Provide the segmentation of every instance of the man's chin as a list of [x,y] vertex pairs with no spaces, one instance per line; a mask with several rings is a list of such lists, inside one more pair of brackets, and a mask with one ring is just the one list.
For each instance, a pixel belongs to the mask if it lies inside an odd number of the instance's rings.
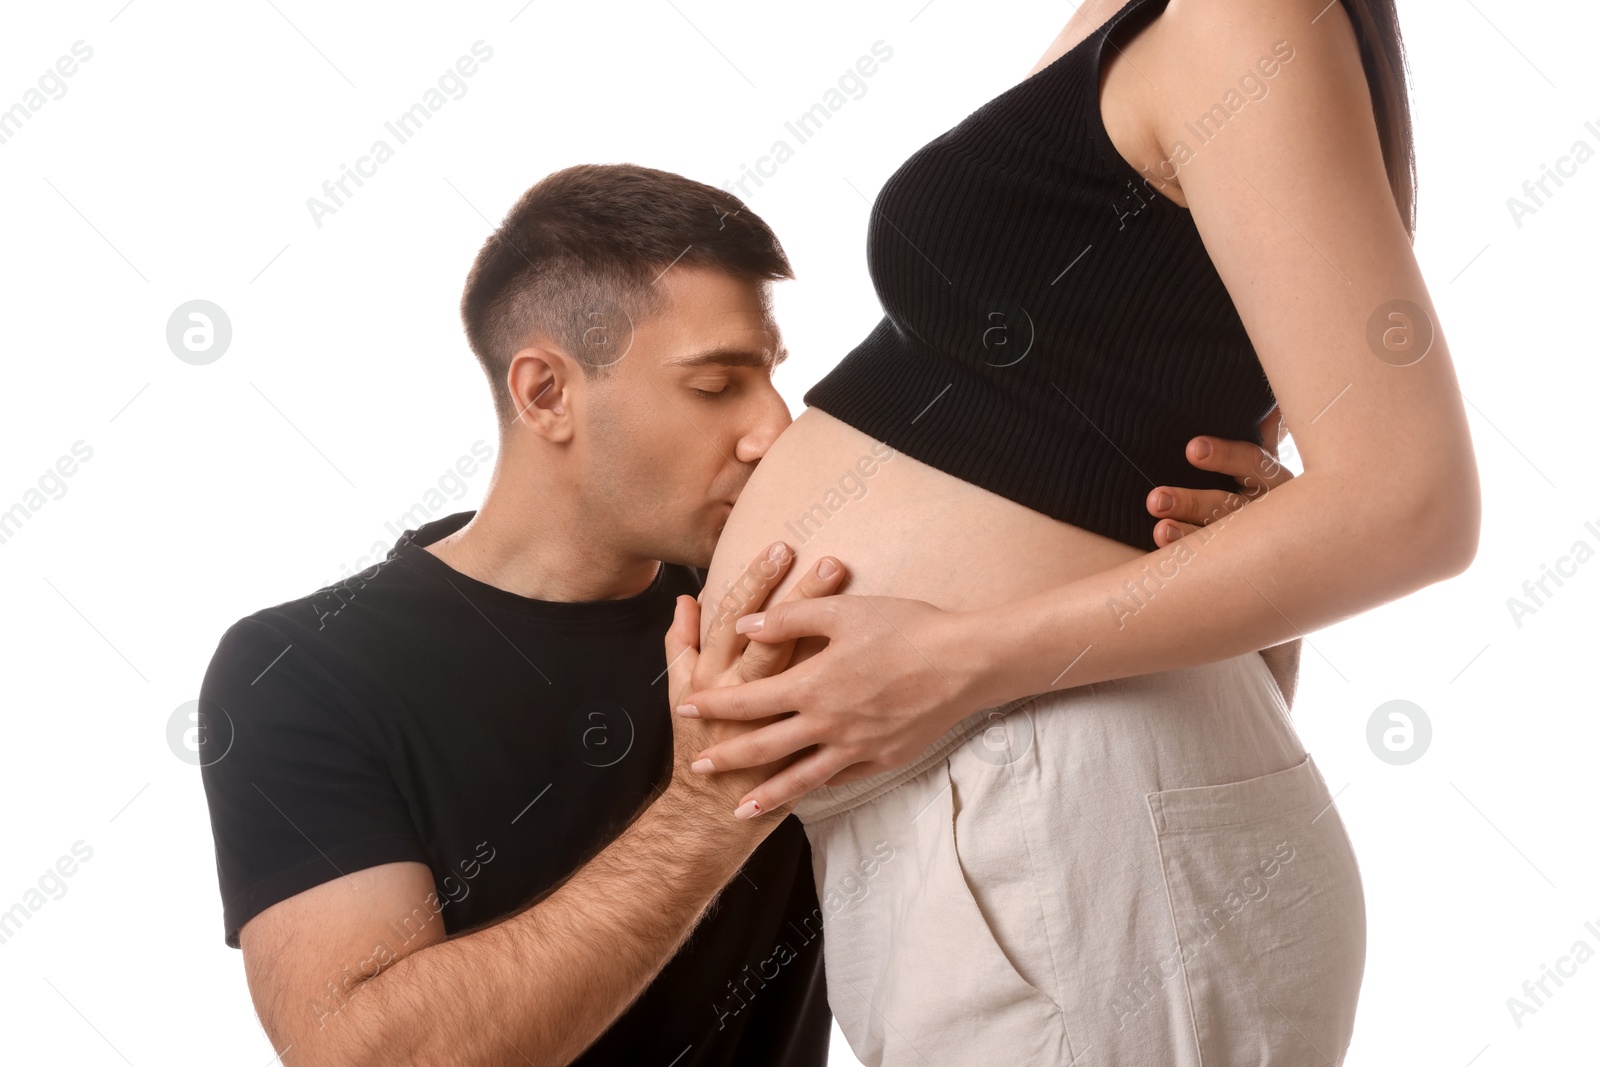
[[667,563],[693,567],[703,571],[709,569],[721,530],[720,526],[701,543],[680,544],[661,548],[658,558]]
[[679,538],[674,539],[671,544],[659,544],[656,549],[656,557],[664,562],[693,567],[702,570],[708,570],[725,527],[728,509],[724,508],[712,516],[702,513],[697,516],[698,521],[678,527]]
[[715,554],[715,550],[720,541],[723,530],[722,526],[718,526],[709,537],[707,542],[701,552],[701,558],[692,565],[703,570],[708,570]]

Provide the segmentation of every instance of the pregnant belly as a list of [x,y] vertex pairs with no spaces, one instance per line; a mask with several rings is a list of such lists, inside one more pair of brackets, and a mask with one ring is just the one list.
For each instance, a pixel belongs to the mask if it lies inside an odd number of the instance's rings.
[[727,520],[711,562],[702,596],[702,639],[718,603],[762,549],[780,539],[796,551],[796,562],[768,601],[775,604],[822,555],[831,555],[845,563],[849,580],[843,592],[919,599],[951,611],[975,610],[1001,604],[1100,571],[1145,554],[1121,542],[1054,519],[899,453],[817,408],[808,408],[781,434],[758,465]]

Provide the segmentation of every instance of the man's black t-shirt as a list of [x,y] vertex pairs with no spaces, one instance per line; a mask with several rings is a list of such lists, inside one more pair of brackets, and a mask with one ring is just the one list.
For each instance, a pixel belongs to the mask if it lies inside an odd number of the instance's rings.
[[[243,618],[226,632],[209,666],[201,691],[202,773],[212,821],[227,943],[237,948],[239,927],[268,906],[353,870],[396,861],[421,861],[432,870],[445,931],[452,934],[506,918],[556,886],[610,842],[670,781],[673,746],[663,643],[678,594],[698,595],[704,576],[692,568],[662,564],[650,589],[629,599],[572,603],[532,600],[471,579],[422,548],[468,522],[467,511],[406,531],[385,561],[345,582]],[[656,979],[577,1062],[820,1067],[825,1061],[830,1024],[822,968],[821,919],[804,830],[790,816],[760,845]],[[358,972],[375,973],[375,963],[352,960],[309,1010],[321,1015],[340,1011]],[[383,951],[396,951],[420,926],[426,917],[394,915]]]

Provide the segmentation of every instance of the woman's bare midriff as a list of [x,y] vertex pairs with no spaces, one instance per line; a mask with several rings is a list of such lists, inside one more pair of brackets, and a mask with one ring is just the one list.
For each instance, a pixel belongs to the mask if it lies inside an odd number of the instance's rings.
[[702,631],[708,628],[718,603],[765,547],[780,539],[796,550],[796,562],[767,601],[776,604],[823,554],[845,563],[849,580],[842,592],[918,599],[950,611],[970,611],[998,605],[1098,572],[1145,554],[1129,545],[1052,518],[913,459],[815,408],[807,408],[777,439],[757,467],[730,514],[712,559],[702,597]]

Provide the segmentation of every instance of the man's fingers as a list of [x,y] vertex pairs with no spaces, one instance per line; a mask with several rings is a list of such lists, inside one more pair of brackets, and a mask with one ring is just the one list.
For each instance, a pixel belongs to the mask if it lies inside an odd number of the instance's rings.
[[[1159,487],[1147,496],[1147,509],[1151,514],[1164,520],[1172,520],[1176,525],[1202,526],[1221,518],[1243,506],[1247,501],[1246,496],[1221,490],[1196,490],[1177,487]],[[1158,527],[1158,544],[1170,543],[1161,540]]]
[[698,659],[697,647],[699,631],[699,604],[694,598],[685,594],[676,597],[673,619],[664,639],[667,666],[669,699],[676,701],[686,697],[692,686],[692,673]]
[[759,609],[772,589],[779,583],[793,561],[795,553],[782,541],[775,543],[758,555],[716,604],[700,652],[706,670],[718,675],[733,666],[747,642],[747,638],[735,632],[734,626],[740,618]]
[[[786,603],[794,600],[809,599],[832,595],[841,584],[845,576],[844,568],[836,558],[826,555],[805,572],[798,583],[791,589],[781,602]],[[829,571],[826,575],[822,573],[825,569]]]
[[1157,524],[1154,531],[1154,538],[1158,547],[1165,547],[1200,528],[1194,525],[1168,519]]
[[794,641],[773,645],[753,641],[748,643],[741,655],[739,665],[739,678],[746,682],[768,677],[779,673],[786,668],[793,654]]
[[1191,464],[1199,468],[1223,473],[1233,477],[1242,487],[1241,491],[1251,498],[1292,479],[1293,474],[1277,460],[1274,454],[1251,442],[1207,436],[1200,436],[1190,440],[1186,448],[1186,457]]
[[685,593],[675,597],[674,615],[664,640],[666,651],[670,659],[686,648],[695,648],[698,644],[698,624],[699,608],[698,601]]
[[1190,440],[1185,451],[1189,462],[1198,468],[1232,476],[1241,488],[1236,492],[1168,486],[1155,487],[1147,496],[1147,511],[1155,517],[1174,522],[1158,524],[1155,534],[1158,545],[1169,544],[1195,527],[1207,525],[1237,510],[1249,501],[1292,479],[1293,475],[1272,453],[1254,443],[1200,435]]
[[753,790],[742,799],[736,813],[749,812],[748,817],[758,817],[772,813],[786,806],[819,786],[825,785],[833,776],[852,764],[836,749],[824,747],[801,757]]
[[[749,641],[741,655],[739,671],[743,681],[751,681],[779,673],[787,666],[793,654],[796,641],[791,640],[777,644]],[[842,565],[834,557],[824,557],[805,572],[799,581],[783,599],[783,603],[832,595],[843,582],[845,575]],[[825,568],[831,571],[825,578],[821,572]]]

